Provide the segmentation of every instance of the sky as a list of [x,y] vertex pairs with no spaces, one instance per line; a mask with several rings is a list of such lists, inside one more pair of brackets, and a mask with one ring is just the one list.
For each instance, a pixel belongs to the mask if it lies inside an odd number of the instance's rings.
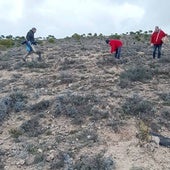
[[51,34],[57,38],[64,38],[68,36],[71,36],[75,33],[82,35],[83,34],[94,33],[106,35],[109,35],[117,33],[120,34],[129,32],[133,31],[133,32],[141,30],[144,31],[154,30],[154,26],[158,26],[168,34],[170,33],[170,0],[164,0],[160,1],[156,0],[0,0],[0,35],[24,36],[32,27],[36,27],[37,31],[34,37],[46,37]]

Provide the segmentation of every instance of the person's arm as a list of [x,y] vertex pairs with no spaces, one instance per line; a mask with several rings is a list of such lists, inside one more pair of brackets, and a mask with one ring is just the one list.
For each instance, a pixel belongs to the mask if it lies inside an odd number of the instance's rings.
[[150,44],[152,47],[154,43],[153,39],[154,35],[152,33],[150,40]]
[[163,37],[167,36],[167,34],[163,31],[161,29]]
[[113,45],[112,43],[110,52],[113,53],[116,51],[116,48],[114,44]]

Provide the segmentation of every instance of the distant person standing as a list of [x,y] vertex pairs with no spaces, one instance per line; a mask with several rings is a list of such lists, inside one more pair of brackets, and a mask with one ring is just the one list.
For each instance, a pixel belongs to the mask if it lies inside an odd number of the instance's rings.
[[26,63],[26,58],[33,53],[37,54],[39,56],[38,59],[40,62],[41,58],[41,52],[35,49],[35,45],[37,45],[37,43],[34,38],[34,33],[36,33],[36,28],[35,27],[30,30],[28,32],[26,36],[26,41],[23,42],[23,44],[26,44],[26,49],[28,53],[23,57],[23,59]]
[[155,59],[157,50],[158,52],[158,53],[157,57],[160,58],[161,58],[161,50],[163,42],[162,39],[164,37],[168,35],[157,26],[155,26],[155,29],[151,36],[150,42],[153,47],[153,59]]
[[110,48],[110,53],[114,53],[115,51],[115,57],[116,59],[120,59],[121,53],[121,49],[123,44],[121,40],[115,39],[108,39],[107,38],[106,43],[110,45],[111,49]]

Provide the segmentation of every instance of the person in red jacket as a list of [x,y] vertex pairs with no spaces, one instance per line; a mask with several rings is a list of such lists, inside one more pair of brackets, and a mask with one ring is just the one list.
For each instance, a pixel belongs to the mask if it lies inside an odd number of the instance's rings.
[[153,59],[155,59],[156,55],[156,51],[158,51],[158,58],[162,57],[161,56],[161,48],[163,43],[162,38],[168,35],[157,26],[155,26],[155,31],[152,33],[150,41],[152,46],[153,46]]
[[116,59],[120,59],[122,45],[123,45],[122,41],[117,39],[109,39],[111,40],[107,39],[106,42],[106,43],[110,45],[111,48],[110,51],[112,53],[116,52],[115,53],[115,57]]

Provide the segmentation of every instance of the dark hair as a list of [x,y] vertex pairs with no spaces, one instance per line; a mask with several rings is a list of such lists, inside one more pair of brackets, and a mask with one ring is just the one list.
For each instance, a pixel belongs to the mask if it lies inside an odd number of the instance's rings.
[[104,41],[108,44],[110,40],[108,39],[107,39]]
[[32,30],[36,30],[35,26],[34,28],[33,26]]

